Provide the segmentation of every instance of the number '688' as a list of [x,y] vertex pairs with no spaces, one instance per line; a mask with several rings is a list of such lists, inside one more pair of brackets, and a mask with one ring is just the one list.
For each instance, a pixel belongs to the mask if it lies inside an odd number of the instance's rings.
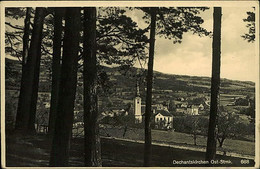
[[249,164],[249,160],[244,160],[246,159],[240,161],[242,165],[243,164]]

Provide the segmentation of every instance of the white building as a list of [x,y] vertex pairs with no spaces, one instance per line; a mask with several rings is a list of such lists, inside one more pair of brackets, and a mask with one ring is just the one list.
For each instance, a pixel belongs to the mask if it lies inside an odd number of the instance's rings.
[[135,119],[135,123],[140,123],[142,122],[142,118],[141,105],[141,99],[139,89],[139,85],[137,84],[136,98],[135,96],[134,101],[134,109]]
[[192,115],[198,115],[199,113],[199,107],[198,107],[194,105],[188,105],[187,110],[187,114]]
[[159,128],[163,128],[170,129],[172,128],[173,121],[173,117],[172,113],[171,115],[169,111],[165,110],[157,110],[156,113],[155,117],[154,120],[155,118],[155,123],[158,129]]

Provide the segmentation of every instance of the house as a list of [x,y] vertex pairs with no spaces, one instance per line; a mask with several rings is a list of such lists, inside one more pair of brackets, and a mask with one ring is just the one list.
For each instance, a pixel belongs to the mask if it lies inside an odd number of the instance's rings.
[[176,104],[176,112],[178,113],[182,113],[186,114],[187,110],[188,103],[178,103],[180,104]]
[[177,98],[178,101],[185,101],[185,98],[181,97]]
[[177,104],[176,107],[176,111],[177,113],[181,113],[191,115],[198,115],[200,110],[204,110],[204,106],[202,104],[196,105],[191,105],[181,104]]
[[204,105],[202,104],[196,104],[194,105],[200,109],[198,110],[204,110]]
[[195,105],[188,105],[187,110],[187,114],[192,115],[198,115],[199,113],[199,107]]
[[114,112],[112,111],[105,111],[100,114],[104,117],[108,117],[106,116],[110,117],[114,117]]
[[154,115],[155,128],[161,128],[168,129],[172,129],[173,117],[173,115],[168,112],[170,111],[164,110],[157,110],[156,113],[155,117]]
[[176,104],[176,108],[187,108],[188,104],[189,103],[178,103],[180,104]]
[[113,108],[115,109],[106,110],[102,112],[101,113],[102,117],[108,117],[123,116],[127,116],[129,114],[127,110],[123,109],[117,109]]

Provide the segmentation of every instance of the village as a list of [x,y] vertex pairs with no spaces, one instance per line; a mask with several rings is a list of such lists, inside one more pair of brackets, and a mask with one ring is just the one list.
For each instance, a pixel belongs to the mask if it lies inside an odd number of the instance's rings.
[[[209,94],[205,93],[202,95],[195,92],[191,96],[187,93],[180,91],[173,92],[172,90],[167,90],[161,91],[153,90],[155,97],[157,93],[157,96],[154,100],[152,107],[152,125],[153,129],[174,130],[173,126],[173,122],[176,117],[191,116],[205,117],[208,116],[210,105],[210,98]],[[145,89],[141,92],[138,84],[136,84],[135,88],[131,91],[135,92],[123,92],[120,90],[114,93],[110,97],[106,97],[100,98],[99,103],[100,118],[102,119],[107,118],[113,119],[117,116],[118,117],[126,116],[124,117],[135,117],[130,119],[130,123],[135,124],[139,126],[144,123],[145,105],[145,97],[143,96],[145,93]],[[40,94],[42,99],[42,106],[45,110],[44,113],[38,116],[36,116],[40,118],[36,121],[37,131],[47,133],[48,121],[48,113],[50,106],[50,93],[43,92],[45,93]],[[78,130],[79,128],[83,128],[83,99],[82,94],[78,94],[75,102],[74,117],[74,121],[73,128]],[[221,103],[223,103],[224,107],[228,107],[231,111],[235,111],[238,113],[237,107],[241,109],[241,107],[247,108],[249,105],[240,106],[236,104],[236,100],[242,99],[246,100],[246,96],[240,95],[229,95],[221,94]],[[79,86],[78,90],[82,89],[81,88],[81,82],[77,85]],[[120,97],[126,99],[122,101],[119,101]],[[166,99],[168,98],[172,98],[168,101]],[[181,92],[181,95],[184,97],[179,97]],[[246,104],[250,104],[249,100]],[[179,96],[174,98],[175,95]],[[112,96],[118,96],[116,98]],[[37,108],[41,109],[40,107]]]
[[[210,110],[210,91],[209,87],[210,83],[208,79],[200,77],[185,77],[173,78],[174,76],[156,73],[155,84],[153,89],[152,120],[151,128],[161,130],[176,130],[176,126],[181,125],[181,123],[174,120],[188,116],[199,116],[196,118],[207,118]],[[116,116],[120,117],[124,116],[120,123],[121,126],[131,122],[131,127],[143,127],[145,110],[145,101],[146,89],[143,83],[139,83],[136,79],[130,77],[130,79],[123,76],[116,70],[107,68],[107,73],[110,77],[110,81],[114,82],[109,89],[110,93],[105,93],[101,91],[98,104],[99,108],[99,115],[102,123],[106,124],[109,121],[113,121]],[[246,84],[235,82],[223,81],[224,87],[221,88],[220,95],[220,105],[232,113],[239,114],[241,110],[249,107],[250,103],[253,99],[254,95]],[[50,100],[50,90],[49,86],[50,82],[50,72],[44,66],[41,72],[40,81],[39,103],[37,107],[39,113],[36,116],[35,128],[39,132],[47,133],[48,131]],[[74,124],[73,122],[74,131],[78,131],[78,129],[83,128],[83,86],[82,75],[78,74],[77,90],[78,92],[76,96],[74,112]],[[7,58],[6,62],[13,68],[11,70],[15,73],[19,67],[19,63],[13,61],[11,62]],[[7,83],[13,83],[9,86],[9,90],[16,91],[16,86],[18,83],[10,78]],[[174,83],[180,84],[176,88],[176,91],[172,88],[167,88],[168,84],[172,84]],[[232,85],[232,83],[242,86],[237,90],[230,88],[228,84]],[[201,93],[200,88],[195,88],[191,85],[199,86],[197,84],[204,85]],[[14,114],[9,118],[12,124],[15,116]],[[243,105],[239,104],[238,100],[244,100]],[[15,96],[15,101],[18,97],[18,93],[14,94],[10,94]],[[139,71],[137,68],[133,71]],[[124,120],[128,118],[130,120]]]

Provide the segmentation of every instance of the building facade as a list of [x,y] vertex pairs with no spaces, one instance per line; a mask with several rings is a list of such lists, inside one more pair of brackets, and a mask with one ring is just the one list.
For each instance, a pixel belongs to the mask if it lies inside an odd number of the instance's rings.
[[142,115],[141,106],[142,108],[141,104],[141,100],[142,102],[140,95],[139,89],[139,85],[137,83],[136,91],[136,95],[134,99],[134,111],[135,119],[135,123],[141,123],[142,121]]

